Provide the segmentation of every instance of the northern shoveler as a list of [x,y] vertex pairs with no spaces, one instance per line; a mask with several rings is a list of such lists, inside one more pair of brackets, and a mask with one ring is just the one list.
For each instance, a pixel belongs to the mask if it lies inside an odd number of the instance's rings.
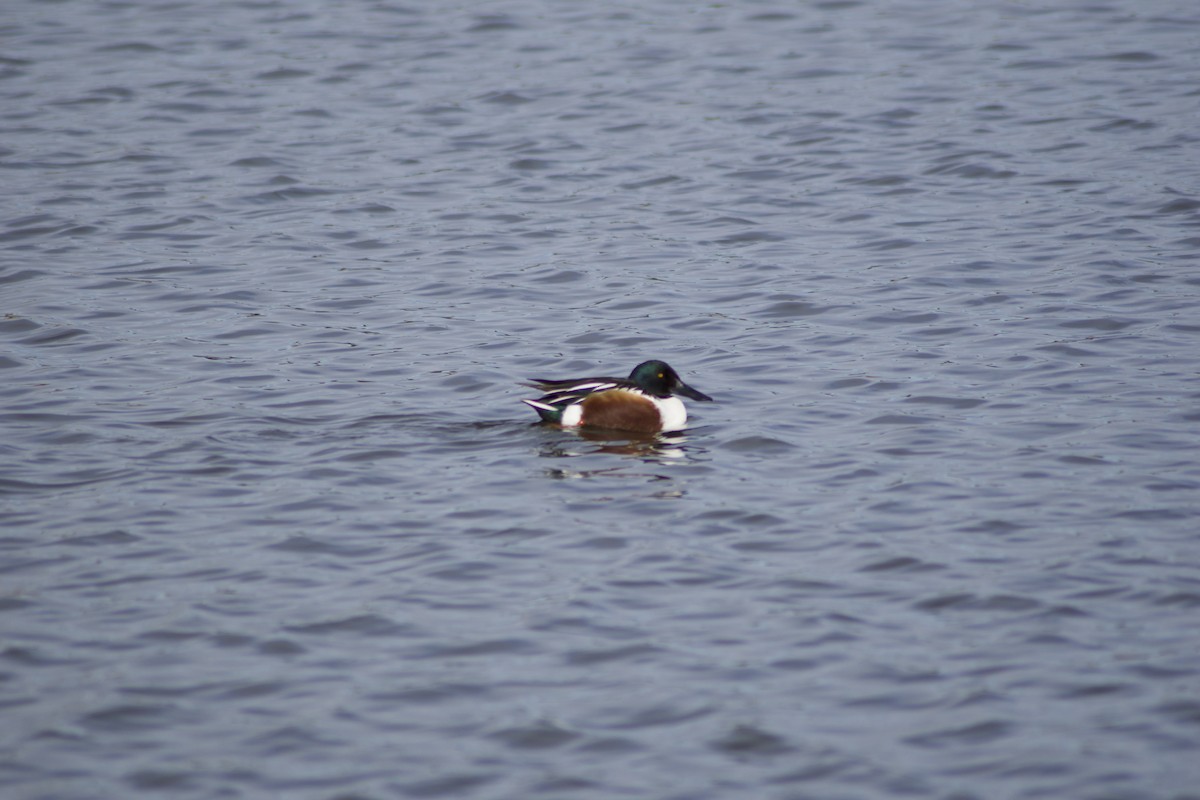
[[536,410],[543,421],[569,427],[586,426],[642,432],[676,431],[685,428],[688,413],[678,395],[701,401],[713,401],[710,397],[685,384],[674,370],[663,361],[651,360],[640,364],[633,369],[628,378],[599,377],[562,380],[531,379],[527,385],[545,392],[540,398],[521,400]]

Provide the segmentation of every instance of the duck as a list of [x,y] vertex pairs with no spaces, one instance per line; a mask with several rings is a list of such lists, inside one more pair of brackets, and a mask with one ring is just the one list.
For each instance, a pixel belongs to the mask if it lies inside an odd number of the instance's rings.
[[647,360],[635,366],[627,378],[597,377],[557,380],[531,378],[525,385],[545,392],[539,398],[521,400],[538,413],[542,422],[559,425],[566,428],[587,427],[647,433],[679,431],[685,428],[688,417],[686,408],[680,397],[711,402],[713,398],[687,385],[673,368],[662,360]]

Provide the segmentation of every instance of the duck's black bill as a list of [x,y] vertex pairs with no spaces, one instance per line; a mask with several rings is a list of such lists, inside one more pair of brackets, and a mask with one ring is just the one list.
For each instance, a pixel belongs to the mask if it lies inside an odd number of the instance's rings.
[[713,401],[713,398],[703,393],[696,390],[680,381],[678,385],[674,388],[674,393],[698,401]]

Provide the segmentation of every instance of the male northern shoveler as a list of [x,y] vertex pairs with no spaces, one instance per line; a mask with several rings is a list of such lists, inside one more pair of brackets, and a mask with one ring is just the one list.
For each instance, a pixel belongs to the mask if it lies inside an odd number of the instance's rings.
[[569,427],[586,426],[642,432],[676,431],[685,428],[688,413],[678,395],[701,401],[712,401],[710,397],[686,385],[671,367],[662,361],[652,360],[640,364],[632,370],[628,378],[599,377],[564,380],[531,379],[527,385],[545,392],[540,398],[521,400],[536,410],[543,421]]

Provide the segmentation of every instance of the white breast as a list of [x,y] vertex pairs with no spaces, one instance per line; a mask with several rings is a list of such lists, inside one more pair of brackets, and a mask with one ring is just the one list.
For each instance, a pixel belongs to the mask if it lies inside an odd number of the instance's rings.
[[683,430],[686,426],[687,416],[686,409],[682,401],[676,397],[653,398],[662,419],[662,430],[667,431]]

